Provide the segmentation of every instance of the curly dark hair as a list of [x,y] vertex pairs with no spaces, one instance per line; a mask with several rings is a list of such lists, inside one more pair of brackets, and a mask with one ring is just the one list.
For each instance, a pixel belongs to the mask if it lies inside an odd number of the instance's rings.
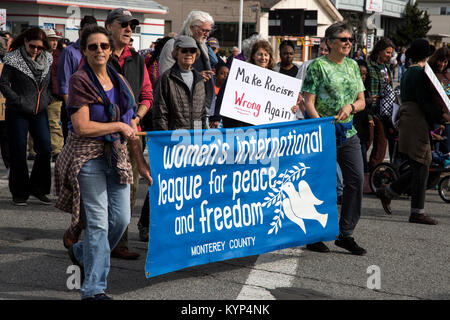
[[105,35],[108,39],[109,45],[110,43],[111,50],[114,50],[113,44],[113,40],[111,34],[108,30],[103,27],[96,25],[87,25],[83,30],[80,39],[80,51],[82,52],[86,50],[87,48],[87,41],[90,35],[100,33]]
[[48,43],[46,33],[41,29],[38,27],[34,27],[24,30],[20,35],[15,38],[10,47],[10,51],[17,49],[23,45],[25,44],[25,40],[30,41],[37,40],[41,40],[46,50],[50,49]]
[[395,50],[395,44],[388,38],[381,38],[374,46],[374,47],[369,57],[369,59],[373,61],[377,61],[378,59],[379,53],[387,48],[391,48]]
[[273,69],[275,65],[275,61],[273,55],[273,51],[272,47],[268,41],[264,40],[260,40],[256,42],[252,45],[251,52],[249,59],[249,63],[255,64],[255,62],[253,58],[254,54],[261,48],[265,50],[269,55],[270,56],[269,63],[267,67],[269,69]]

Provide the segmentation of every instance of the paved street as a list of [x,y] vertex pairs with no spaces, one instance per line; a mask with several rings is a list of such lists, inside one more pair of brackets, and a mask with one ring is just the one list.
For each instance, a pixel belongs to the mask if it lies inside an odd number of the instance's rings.
[[[291,248],[262,255],[230,260],[186,269],[150,279],[145,278],[144,271],[146,244],[138,241],[137,223],[146,192],[145,186],[141,184],[138,199],[131,222],[129,235],[130,249],[141,252],[141,259],[134,261],[112,259],[112,266],[108,281],[108,292],[115,300],[142,299],[156,300],[169,299],[205,300],[264,299],[381,299],[450,299],[450,269],[448,264],[450,255],[450,206],[440,199],[436,190],[428,190],[426,209],[439,223],[436,227],[408,223],[409,201],[405,198],[393,202],[394,215],[390,216],[385,215],[378,200],[372,196],[364,196],[363,214],[355,234],[356,241],[369,252],[366,256],[353,256],[329,242],[331,253],[323,254],[308,251],[303,247]],[[69,274],[65,273],[71,262],[62,243],[62,235],[69,222],[69,215],[61,212],[52,206],[40,204],[31,197],[27,207],[13,206],[5,177],[6,171],[0,160],[0,299],[63,299],[76,300],[80,298],[78,290],[69,290],[66,284]]]

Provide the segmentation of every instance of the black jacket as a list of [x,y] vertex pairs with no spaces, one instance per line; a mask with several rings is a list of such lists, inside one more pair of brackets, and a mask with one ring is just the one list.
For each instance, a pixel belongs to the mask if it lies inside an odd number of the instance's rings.
[[200,73],[192,69],[194,76],[192,88],[192,93],[182,78],[178,64],[175,64],[172,68],[163,73],[157,81],[154,91],[153,118],[153,130],[160,130],[194,129],[194,121],[202,121],[202,128],[206,128],[206,98],[203,78]]
[[46,55],[48,68],[44,69],[40,83],[35,80],[33,75],[22,55],[19,48],[6,55],[4,59],[4,65],[0,79],[0,90],[6,100],[6,107],[24,114],[29,114],[34,115],[44,111],[53,100],[50,86],[49,86],[51,75],[52,55],[47,52],[40,53]]

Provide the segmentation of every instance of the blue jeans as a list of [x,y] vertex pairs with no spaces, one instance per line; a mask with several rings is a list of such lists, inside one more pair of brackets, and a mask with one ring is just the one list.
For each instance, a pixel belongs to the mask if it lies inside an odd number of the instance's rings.
[[84,220],[86,225],[85,234],[83,242],[76,243],[73,247],[75,257],[84,267],[85,280],[81,288],[81,298],[91,297],[97,294],[103,293],[107,285],[107,278],[110,268],[110,252],[117,244],[129,223],[131,215],[130,210],[130,184],[119,184],[119,178],[114,168],[110,168],[104,156],[88,161],[83,165],[78,176],[80,187],[82,202],[85,214]]
[[[6,108],[6,115],[7,133],[9,145],[10,165],[9,188],[13,197],[19,197],[26,200],[31,193],[40,194],[49,194],[51,186],[51,142],[47,112],[46,110],[34,115],[23,114],[11,108]],[[30,175],[29,173],[27,159],[27,148],[28,132],[34,140],[34,148],[36,155]]]

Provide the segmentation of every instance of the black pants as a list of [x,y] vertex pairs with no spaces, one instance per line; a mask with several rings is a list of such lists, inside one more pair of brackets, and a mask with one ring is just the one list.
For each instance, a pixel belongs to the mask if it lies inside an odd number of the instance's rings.
[[140,225],[144,227],[149,227],[150,210],[149,201],[149,192],[147,192],[145,200],[141,211],[141,215],[139,220],[138,225]]
[[[19,197],[27,200],[31,193],[42,194],[49,194],[51,185],[51,142],[48,120],[47,111],[45,110],[35,115],[28,115],[6,108],[6,114],[7,132],[9,139],[9,147],[11,164],[10,165],[9,187],[13,197]],[[34,149],[36,152],[36,156],[30,175],[29,173],[26,155],[28,132],[34,140]]]
[[60,118],[61,122],[61,126],[63,134],[64,139],[64,143],[65,145],[68,135],[68,124],[69,118],[68,113],[66,107],[66,105],[63,100],[63,102],[61,108]]
[[425,196],[429,171],[429,167],[421,163],[415,161],[411,159],[408,159],[410,167],[410,170],[400,176],[399,179],[394,182],[390,185],[390,189],[398,195],[402,194],[410,186],[411,188],[411,213],[424,213],[425,200]]
[[8,144],[7,126],[6,121],[0,121],[0,144],[1,154],[4,164],[7,169],[10,167],[9,142]]

